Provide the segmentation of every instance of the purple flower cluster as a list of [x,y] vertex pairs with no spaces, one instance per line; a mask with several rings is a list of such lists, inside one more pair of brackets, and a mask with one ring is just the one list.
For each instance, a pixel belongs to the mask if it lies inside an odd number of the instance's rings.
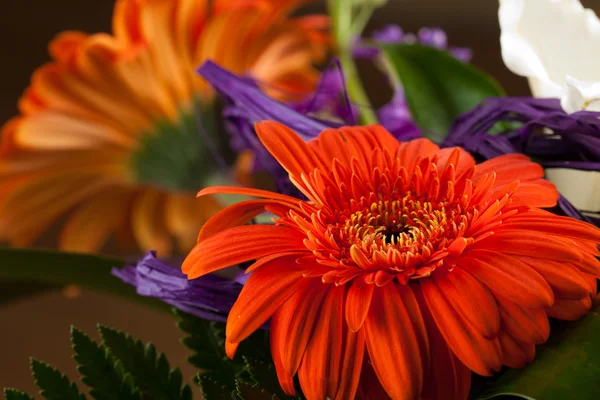
[[[425,27],[420,29],[417,34],[409,33],[405,33],[400,26],[390,24],[379,30],[374,31],[371,36],[372,41],[383,44],[418,44],[448,51],[452,56],[463,62],[469,62],[472,57],[472,52],[469,48],[455,47],[449,47],[447,35],[442,29],[433,27]],[[353,53],[355,57],[373,59],[379,55],[379,49],[362,38],[356,38]]]

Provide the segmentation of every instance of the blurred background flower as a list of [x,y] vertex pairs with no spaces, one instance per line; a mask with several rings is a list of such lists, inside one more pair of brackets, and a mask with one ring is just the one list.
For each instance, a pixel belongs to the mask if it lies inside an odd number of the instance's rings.
[[153,249],[164,255],[178,249],[184,251],[190,248],[202,223],[221,206],[214,198],[196,200],[195,195],[218,165],[225,167],[228,161],[217,157],[227,146],[216,126],[212,89],[194,71],[205,59],[212,59],[241,74],[247,74],[266,85],[270,94],[280,99],[295,99],[313,90],[319,74],[313,66],[327,55],[327,18],[322,15],[289,18],[288,14],[305,0],[212,1],[200,0],[120,0],[115,3],[112,35],[102,33],[90,35],[71,31],[61,33],[49,46],[53,61],[36,70],[31,84],[19,102],[20,115],[4,125],[0,158],[0,175],[2,190],[0,205],[0,237],[17,246],[31,245],[51,225],[68,212],[58,242],[60,249],[87,252],[98,251],[112,236],[145,250]]

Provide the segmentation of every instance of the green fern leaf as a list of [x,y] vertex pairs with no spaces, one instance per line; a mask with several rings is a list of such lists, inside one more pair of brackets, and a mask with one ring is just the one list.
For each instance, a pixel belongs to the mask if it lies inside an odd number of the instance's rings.
[[106,349],[100,346],[87,335],[76,328],[72,326],[71,331],[71,340],[74,352],[74,358],[79,364],[77,369],[82,375],[81,380],[91,388],[90,395],[97,400],[135,400],[141,398],[141,392],[133,386],[133,382],[130,375],[125,373],[120,362],[115,360]]
[[4,391],[5,400],[34,400],[34,398],[25,393],[15,389],[9,388],[5,388]]
[[49,400],[86,400],[85,396],[79,392],[77,386],[68,379],[65,374],[45,363],[31,358],[31,370],[36,384],[40,389],[40,394]]
[[107,347],[112,355],[120,361],[125,371],[130,374],[134,382],[143,392],[151,394],[152,398],[170,400],[190,400],[191,392],[188,386],[183,384],[180,370],[176,368],[171,370],[166,357],[162,354],[157,354],[153,344],[149,343],[145,346],[141,341],[133,339],[130,335],[104,326],[98,326],[99,331],[103,340],[103,345]]

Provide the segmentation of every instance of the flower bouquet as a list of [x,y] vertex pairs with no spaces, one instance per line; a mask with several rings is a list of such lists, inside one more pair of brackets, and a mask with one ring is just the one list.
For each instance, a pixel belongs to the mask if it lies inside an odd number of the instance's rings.
[[[173,314],[198,375],[186,378],[154,347],[113,328],[99,325],[100,343],[73,326],[70,338],[82,383],[33,358],[30,369],[42,396],[50,400],[93,399],[340,399],[599,399],[600,352],[597,281],[600,276],[600,78],[593,63],[586,63],[589,46],[600,45],[600,19],[576,0],[502,0],[498,9],[503,60],[510,70],[529,79],[534,97],[506,97],[500,83],[470,64],[471,50],[449,46],[444,31],[427,27],[412,35],[391,24],[368,35],[363,32],[371,15],[384,1],[327,1],[328,15],[295,14],[301,0],[116,0],[112,34],[62,33],[49,45],[52,61],[37,70],[19,104],[21,114],[4,125],[0,155],[3,196],[0,201],[0,237],[11,246],[2,250],[1,281],[36,281],[42,285],[78,285],[121,295]],[[391,101],[374,109],[368,85],[372,77],[357,69],[357,61],[371,64],[393,91]],[[33,248],[42,235],[60,220],[55,252]],[[6,400],[32,399],[26,392],[6,388]]]

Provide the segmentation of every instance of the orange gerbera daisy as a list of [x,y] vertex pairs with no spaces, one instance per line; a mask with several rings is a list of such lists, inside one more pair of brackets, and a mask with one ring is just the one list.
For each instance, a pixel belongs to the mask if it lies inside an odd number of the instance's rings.
[[[227,192],[242,193],[262,198],[238,203],[219,212],[202,227],[198,243],[182,265],[189,279],[244,261],[257,260],[249,269],[251,274],[229,316],[226,331],[226,350],[232,357],[238,344],[271,318],[271,349],[280,382],[286,393],[294,394],[293,376],[297,373],[307,399],[381,398],[387,396],[394,399],[466,399],[470,384],[470,370],[485,376],[505,365],[519,368],[533,359],[536,345],[545,341],[549,335],[548,315],[565,319],[577,319],[589,309],[596,290],[595,277],[600,276],[600,262],[596,259],[600,230],[586,223],[552,214],[539,208],[554,206],[559,196],[554,186],[543,179],[543,169],[523,155],[506,155],[475,165],[474,159],[461,148],[442,149],[424,138],[401,144],[379,125],[326,130],[308,144],[283,125],[266,121],[255,126],[262,143],[290,174],[290,179],[308,200],[252,189],[220,187],[204,189],[199,195]],[[240,225],[266,210],[277,217],[274,225]]]
[[171,250],[173,237],[186,252],[192,247],[202,223],[220,207],[215,200],[194,198],[214,162],[199,132],[199,119],[206,129],[214,116],[208,106],[214,95],[209,85],[195,74],[195,68],[208,58],[235,72],[249,74],[270,88],[278,88],[277,95],[295,96],[312,90],[319,75],[312,63],[322,61],[327,51],[326,16],[289,18],[288,14],[304,0],[117,0],[113,20],[114,35],[63,32],[49,45],[53,61],[35,72],[31,86],[20,101],[21,115],[4,125],[0,155],[0,237],[16,245],[29,245],[51,224],[68,211],[73,212],[66,221],[59,239],[62,250],[97,251],[113,233],[134,239],[142,249],[156,249],[163,255]]

